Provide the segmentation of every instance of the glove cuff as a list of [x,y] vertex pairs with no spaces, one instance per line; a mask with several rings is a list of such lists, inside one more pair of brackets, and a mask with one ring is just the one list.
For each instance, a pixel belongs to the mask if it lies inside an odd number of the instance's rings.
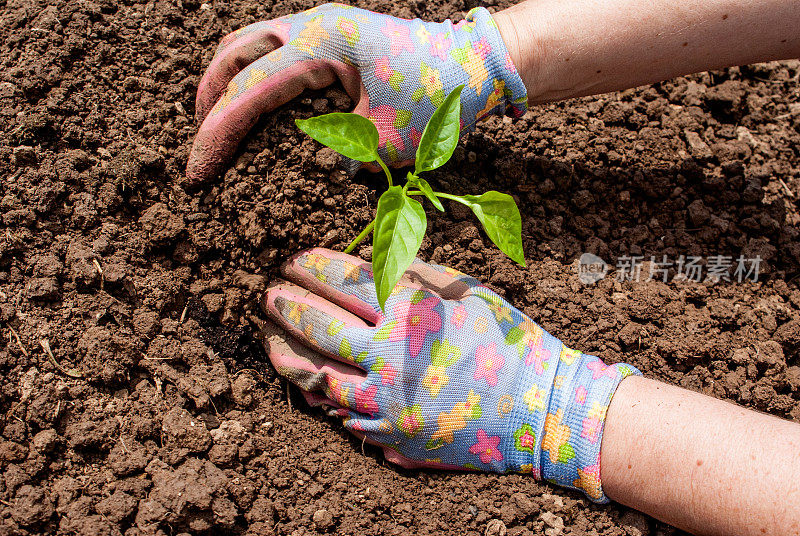
[[456,28],[463,27],[466,31],[472,26],[480,30],[480,38],[472,42],[473,49],[480,56],[486,56],[485,65],[489,73],[488,83],[482,84],[479,98],[472,102],[476,104],[481,103],[473,110],[465,111],[464,116],[475,117],[475,122],[481,121],[491,114],[521,117],[528,109],[527,90],[512,60],[494,19],[489,11],[483,7],[477,7],[470,10],[463,21],[455,24]]
[[[642,375],[639,370],[628,364],[617,364],[607,365],[597,357],[585,354],[563,347],[554,380],[553,390],[545,419],[539,460],[542,478],[558,485],[583,491],[592,501],[599,503],[609,502],[602,489],[600,467],[601,459],[600,452],[607,409],[620,382],[630,375]],[[575,360],[570,364],[570,358]]]
[[511,411],[507,433],[507,470],[529,473],[535,478],[546,480],[557,485],[583,491],[593,502],[606,503],[608,499],[603,492],[600,477],[600,452],[606,412],[617,386],[626,376],[642,374],[634,367],[626,364],[605,365],[601,359],[566,347],[557,339],[531,322],[516,334],[509,332],[507,342],[515,343],[521,348],[526,367],[517,387],[522,403]]

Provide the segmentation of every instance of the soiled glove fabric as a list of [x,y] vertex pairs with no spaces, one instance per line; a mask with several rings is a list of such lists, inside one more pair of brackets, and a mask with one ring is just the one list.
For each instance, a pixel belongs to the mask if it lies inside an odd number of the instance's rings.
[[270,338],[267,347],[276,370],[301,388],[311,404],[327,406],[332,414],[342,418],[346,429],[382,448],[388,460],[406,467],[450,468],[527,473],[566,487],[581,489],[594,501],[607,502],[600,481],[600,448],[606,411],[618,383],[628,375],[641,374],[632,365],[605,365],[600,359],[568,348],[486,286],[455,270],[420,262],[415,263],[386,302],[385,314],[381,313],[375,293],[370,264],[355,257],[319,248],[298,254],[283,270],[292,283],[281,283],[268,290],[262,302],[269,316],[311,351]]
[[402,19],[344,5],[330,3],[299,13],[249,25],[227,36],[221,43],[198,88],[196,113],[204,120],[195,140],[188,164],[187,177],[197,183],[216,173],[260,115],[288,101],[307,88],[316,89],[330,85],[337,77],[357,104],[354,111],[373,120],[380,134],[380,154],[383,159],[398,164],[412,161],[422,132],[433,112],[447,94],[460,84],[465,85],[462,95],[462,133],[489,114],[507,112],[519,117],[527,108],[526,89],[511,60],[493,19],[485,7],[471,10],[464,21],[436,23]]

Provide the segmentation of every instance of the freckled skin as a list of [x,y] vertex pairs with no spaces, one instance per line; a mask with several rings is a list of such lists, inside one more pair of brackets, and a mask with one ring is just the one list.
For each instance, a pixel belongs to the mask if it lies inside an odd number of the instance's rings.
[[762,534],[800,535],[800,456],[800,425],[663,383],[638,377],[625,379],[616,392],[608,410],[601,451],[601,477],[604,490],[611,499],[644,512],[693,534],[727,536],[731,535],[750,536]]
[[515,5],[494,15],[513,62],[518,68],[527,88],[530,103],[540,103],[625,89],[652,83],[690,73],[758,62],[800,57],[800,10],[795,0],[707,0],[687,2],[668,0],[529,0]]

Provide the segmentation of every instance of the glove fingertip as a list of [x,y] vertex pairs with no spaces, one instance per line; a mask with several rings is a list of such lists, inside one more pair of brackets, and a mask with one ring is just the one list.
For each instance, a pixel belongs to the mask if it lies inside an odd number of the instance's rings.
[[347,157],[341,156],[341,165],[344,170],[347,174],[349,178],[352,178],[358,171],[362,166],[362,162]]

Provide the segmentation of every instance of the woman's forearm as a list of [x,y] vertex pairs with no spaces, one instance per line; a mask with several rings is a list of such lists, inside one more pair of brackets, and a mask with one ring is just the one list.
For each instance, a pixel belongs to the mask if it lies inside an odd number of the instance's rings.
[[601,475],[604,491],[612,499],[697,535],[799,535],[800,529],[800,425],[663,383],[639,377],[628,377],[619,385],[608,410],[601,450]]
[[502,36],[527,88],[530,103],[539,103],[618,90],[656,82],[685,74],[724,67],[800,56],[800,8],[794,0],[612,0],[528,0],[493,15]]

